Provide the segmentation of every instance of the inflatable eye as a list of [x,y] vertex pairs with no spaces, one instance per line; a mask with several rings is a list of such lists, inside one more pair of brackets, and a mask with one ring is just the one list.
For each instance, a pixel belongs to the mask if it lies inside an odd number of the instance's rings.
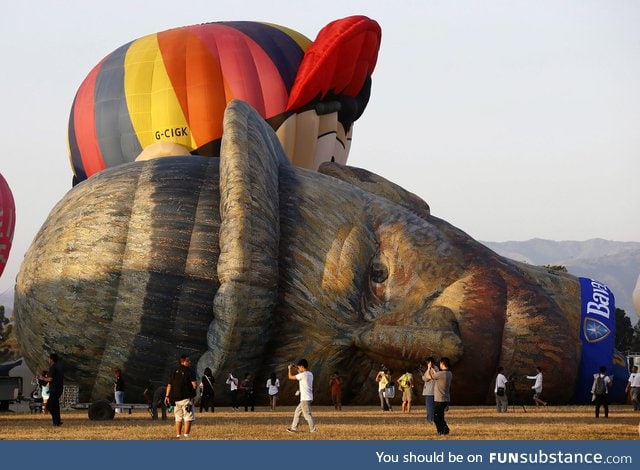
[[364,290],[361,300],[361,311],[364,318],[368,321],[373,321],[379,313],[381,307],[387,299],[389,294],[388,286],[386,282],[389,276],[389,269],[386,264],[381,258],[380,253],[376,253],[370,263],[367,274],[368,280],[368,288]]
[[387,280],[388,276],[388,269],[384,264],[379,261],[375,261],[371,267],[370,274],[370,278],[373,283],[379,284],[383,283]]

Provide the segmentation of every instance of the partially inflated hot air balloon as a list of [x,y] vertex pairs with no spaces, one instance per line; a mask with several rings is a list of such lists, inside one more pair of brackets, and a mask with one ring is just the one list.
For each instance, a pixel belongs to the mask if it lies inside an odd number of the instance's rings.
[[4,177],[0,173],[0,274],[1,276],[7,262],[12,243],[15,226],[15,205],[12,193]]
[[323,28],[313,42],[295,31],[278,25],[246,21],[209,23],[173,29],[139,38],[112,52],[93,69],[79,88],[71,110],[68,138],[75,183],[104,169],[140,159],[186,154],[218,156],[224,108],[232,99],[240,99],[250,104],[275,130],[290,160],[296,165],[315,170],[322,161],[346,162],[353,122],[361,115],[368,101],[370,90],[370,78],[375,66],[381,38],[380,26],[365,16],[351,16],[331,23]]

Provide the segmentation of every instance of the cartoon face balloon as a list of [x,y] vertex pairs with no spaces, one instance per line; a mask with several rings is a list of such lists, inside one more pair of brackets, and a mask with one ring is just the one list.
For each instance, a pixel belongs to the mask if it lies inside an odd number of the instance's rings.
[[0,173],[0,275],[1,275],[7,262],[12,243],[15,226],[15,205],[12,193],[4,177]]
[[222,116],[228,101],[239,99],[249,103],[276,130],[289,159],[296,165],[315,170],[322,161],[346,162],[353,123],[362,113],[368,101],[371,75],[375,67],[381,36],[379,24],[363,16],[352,16],[331,23],[321,30],[314,42],[292,30],[278,25],[245,21],[209,23],[178,28],[142,37],[124,45],[107,56],[91,71],[78,90],[70,115],[68,138],[75,183],[106,168],[133,161],[145,150],[144,158],[184,154],[157,144],[175,143],[194,155],[218,156],[222,127]]
[[[33,370],[42,369],[43,351],[56,350],[64,359],[68,379],[80,385],[81,396],[98,400],[112,391],[111,371],[122,367],[131,394],[141,393],[146,380],[166,380],[179,354],[189,354],[201,373],[208,366],[219,377],[230,371],[252,372],[260,382],[296,358],[307,357],[318,384],[327,383],[333,370],[350,371],[343,390],[350,404],[371,404],[378,398],[373,379],[381,362],[397,371],[419,363],[427,355],[450,357],[455,368],[456,404],[476,404],[493,397],[496,366],[521,373],[543,366],[548,399],[563,403],[572,396],[580,362],[580,285],[576,277],[508,261],[449,224],[431,215],[427,203],[378,175],[336,163],[324,163],[317,172],[290,165],[271,127],[247,104],[234,100],[226,109],[220,159],[188,156],[137,161],[105,170],[69,191],[53,210],[26,255],[16,282],[14,316],[21,350]],[[292,383],[283,385],[283,404],[295,401]],[[327,387],[318,388],[318,403],[330,401]]]

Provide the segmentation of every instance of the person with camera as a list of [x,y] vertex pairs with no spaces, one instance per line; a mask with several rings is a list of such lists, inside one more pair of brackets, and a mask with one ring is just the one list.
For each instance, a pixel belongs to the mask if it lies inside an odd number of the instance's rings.
[[176,433],[176,438],[184,437],[188,439],[192,424],[195,420],[195,416],[193,400],[196,395],[197,383],[195,376],[190,368],[190,360],[188,356],[184,354],[180,356],[179,364],[172,373],[166,388],[165,403],[167,405],[174,402],[174,410]]
[[429,368],[434,369],[437,371],[439,370],[435,362],[435,358],[431,357],[426,358],[426,368],[423,374],[422,379],[424,383],[423,390],[423,396],[425,397],[426,419],[427,423],[433,423],[434,419],[434,405],[435,407],[434,395],[435,381],[431,379],[430,375],[428,373]]
[[503,412],[507,412],[508,405],[508,401],[507,388],[508,380],[504,374],[504,369],[501,365],[497,370],[497,373],[495,383],[494,396],[495,394],[496,408],[498,413]]
[[240,385],[239,379],[234,376],[233,372],[229,372],[228,376],[225,383],[230,386],[229,387],[231,398],[231,406],[234,411],[239,411],[238,402],[238,396]]
[[377,374],[375,380],[378,384],[378,392],[382,411],[391,411],[392,409],[389,399],[386,392],[388,386],[391,381],[390,375],[387,368],[383,363],[380,370]]
[[300,402],[296,408],[291,426],[287,430],[289,433],[298,432],[298,427],[300,416],[303,416],[310,428],[310,432],[314,433],[317,431],[311,409],[311,404],[313,400],[313,373],[308,370],[308,363],[306,359],[300,359],[295,366],[293,363],[288,365],[288,379],[298,381]]
[[439,371],[432,367],[428,367],[427,373],[435,382],[434,393],[434,422],[438,435],[448,435],[450,431],[445,419],[445,414],[450,402],[450,390],[452,378],[452,373],[450,370],[450,360],[446,357],[442,357],[439,362]]

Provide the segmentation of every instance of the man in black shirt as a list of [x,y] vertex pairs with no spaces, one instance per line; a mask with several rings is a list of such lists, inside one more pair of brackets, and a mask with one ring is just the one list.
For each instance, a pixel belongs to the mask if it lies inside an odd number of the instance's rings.
[[178,366],[172,373],[166,388],[165,404],[169,405],[172,401],[174,404],[174,412],[176,427],[176,436],[178,439],[183,431],[183,421],[184,423],[184,432],[182,436],[189,438],[191,425],[195,418],[193,400],[196,395],[197,382],[195,377],[190,368],[190,359],[185,355],[181,355]]
[[59,356],[55,353],[50,353],[49,362],[50,367],[47,376],[40,377],[39,380],[49,383],[50,396],[47,405],[47,410],[51,413],[53,426],[58,426],[62,425],[60,413],[60,398],[63,392],[64,384],[64,370],[61,364],[59,364]]
[[162,414],[162,420],[167,420],[167,405],[165,404],[166,388],[166,384],[155,383],[150,380],[147,385],[143,393],[148,402],[152,420],[158,420],[158,409],[160,409]]

